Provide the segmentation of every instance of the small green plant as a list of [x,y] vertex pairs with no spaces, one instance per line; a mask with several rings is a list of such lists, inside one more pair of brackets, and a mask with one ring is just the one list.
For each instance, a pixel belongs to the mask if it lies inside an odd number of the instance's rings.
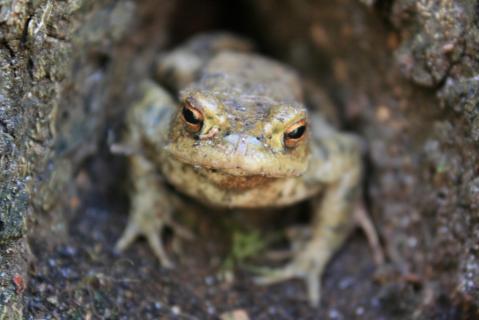
[[262,236],[260,232],[256,230],[252,231],[243,231],[235,230],[232,235],[232,240],[231,249],[230,253],[223,263],[222,270],[227,271],[232,270],[236,266],[243,265],[246,260],[257,255],[263,251],[269,243],[264,236]]

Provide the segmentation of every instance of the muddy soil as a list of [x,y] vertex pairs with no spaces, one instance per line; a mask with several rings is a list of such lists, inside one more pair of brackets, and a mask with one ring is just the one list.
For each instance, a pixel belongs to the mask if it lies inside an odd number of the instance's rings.
[[[254,274],[240,267],[234,269],[234,281],[223,279],[222,264],[228,255],[231,243],[231,235],[224,226],[242,219],[247,224],[251,217],[247,215],[237,217],[220,216],[205,211],[193,213],[195,241],[181,241],[181,251],[175,254],[171,234],[167,232],[169,253],[175,257],[176,267],[172,270],[161,268],[145,241],[138,241],[124,253],[115,253],[113,247],[127,222],[128,202],[117,187],[94,183],[115,159],[96,158],[80,174],[77,180],[80,198],[72,198],[73,214],[68,224],[68,236],[59,243],[48,234],[31,242],[35,259],[30,272],[31,277],[25,297],[27,319],[217,319],[222,313],[244,309],[251,319],[388,319],[408,312],[417,301],[414,295],[414,284],[403,281],[384,281],[384,276],[374,264],[366,239],[360,231],[356,231],[328,268],[324,278],[322,303],[319,309],[310,308],[306,300],[306,293],[302,281],[291,281],[269,287],[259,287],[252,283]],[[409,295],[411,301],[399,302],[401,293]],[[268,231],[267,227],[257,226],[259,230]],[[252,264],[259,264],[265,261],[252,260]],[[295,220],[286,217],[287,224]]]

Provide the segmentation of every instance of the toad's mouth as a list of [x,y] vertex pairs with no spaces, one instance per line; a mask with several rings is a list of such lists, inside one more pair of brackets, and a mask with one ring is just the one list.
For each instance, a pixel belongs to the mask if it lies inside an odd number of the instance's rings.
[[193,171],[199,176],[204,179],[206,179],[211,183],[221,188],[229,190],[244,190],[256,188],[270,183],[278,179],[279,178],[262,175],[258,174],[240,175],[235,175],[231,173],[216,169],[212,169],[196,166],[192,166]]
[[232,158],[234,157],[228,157],[223,154],[215,155],[201,156],[188,154],[169,149],[171,158],[190,167],[206,176],[215,176],[241,181],[250,180],[265,181],[283,178],[294,177],[303,174],[306,168],[306,163],[296,163],[293,165],[281,165],[283,162],[277,159],[263,159],[244,157]]

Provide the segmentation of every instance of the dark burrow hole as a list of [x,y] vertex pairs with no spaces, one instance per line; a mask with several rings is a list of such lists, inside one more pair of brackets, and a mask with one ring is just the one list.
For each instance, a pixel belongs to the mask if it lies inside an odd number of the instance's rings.
[[177,5],[173,13],[173,17],[171,27],[172,40],[170,44],[173,47],[188,39],[193,35],[204,32],[223,30],[247,37],[254,40],[261,47],[261,42],[259,38],[254,17],[251,12],[250,7],[246,1],[240,1],[228,2],[217,0],[209,0],[198,2],[186,0],[180,0]]

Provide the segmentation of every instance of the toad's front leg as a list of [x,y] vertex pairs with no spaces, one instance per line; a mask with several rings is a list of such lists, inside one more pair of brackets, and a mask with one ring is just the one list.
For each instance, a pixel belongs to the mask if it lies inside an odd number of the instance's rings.
[[185,229],[173,222],[172,215],[173,211],[177,205],[176,197],[169,191],[161,180],[160,171],[157,164],[147,156],[152,153],[156,155],[161,154],[161,149],[164,144],[164,140],[167,135],[168,122],[174,109],[174,103],[166,91],[150,82],[145,82],[140,85],[141,99],[131,107],[127,117],[128,133],[126,141],[127,149],[136,149],[142,146],[148,146],[149,150],[138,151],[129,156],[129,172],[132,185],[131,200],[131,206],[128,224],[122,236],[116,244],[117,252],[125,249],[139,236],[144,236],[163,266],[172,267],[172,263],[165,252],[161,238],[161,232],[167,226],[171,227],[177,235],[192,238],[191,234]]
[[122,236],[117,242],[116,247],[117,251],[122,251],[128,247],[138,236],[144,236],[155,254],[160,261],[161,265],[168,268],[172,268],[173,264],[165,252],[161,238],[161,233],[166,226],[172,227],[177,235],[181,236],[190,237],[190,235],[187,231],[173,223],[172,218],[172,213],[174,209],[173,197],[170,194],[159,180],[155,169],[149,161],[139,156],[132,156],[130,159],[130,171],[133,182],[133,192],[131,202],[131,209],[128,224]]
[[313,161],[311,176],[314,180],[320,181],[327,186],[323,198],[313,200],[313,212],[314,216],[312,237],[300,251],[295,253],[292,261],[283,268],[269,273],[257,279],[259,284],[269,284],[286,280],[292,278],[303,278],[308,288],[308,297],[312,306],[317,306],[320,299],[321,277],[328,263],[347,238],[354,226],[353,210],[359,199],[361,178],[361,157],[357,141],[353,136],[339,134],[329,137],[318,146],[323,150],[318,149],[320,157]]

